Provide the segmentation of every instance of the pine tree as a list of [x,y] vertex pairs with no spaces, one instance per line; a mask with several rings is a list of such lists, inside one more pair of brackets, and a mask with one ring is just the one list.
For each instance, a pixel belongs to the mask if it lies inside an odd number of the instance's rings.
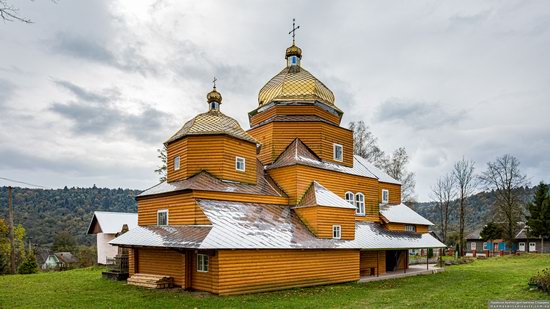
[[550,236],[550,199],[549,186],[542,182],[537,186],[533,202],[528,205],[528,209],[530,214],[527,218],[527,224],[529,227],[530,235],[537,237],[541,236],[546,238]]
[[17,270],[18,274],[33,274],[38,272],[38,265],[34,253],[31,249],[26,256],[24,260],[19,266]]

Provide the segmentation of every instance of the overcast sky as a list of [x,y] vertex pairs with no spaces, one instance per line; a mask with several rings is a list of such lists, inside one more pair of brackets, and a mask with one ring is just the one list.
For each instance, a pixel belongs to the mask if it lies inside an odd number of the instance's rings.
[[158,177],[152,172],[159,164],[156,149],[187,120],[206,110],[205,95],[211,88],[212,76],[218,77],[218,89],[224,97],[222,111],[238,120],[245,129],[249,128],[247,113],[256,107],[258,90],[284,66],[284,50],[292,43],[288,34],[293,16],[300,26],[296,39],[303,52],[302,65],[327,85],[335,94],[337,106],[345,111],[343,125],[353,120],[364,120],[379,139],[380,146],[387,152],[404,145],[411,157],[410,170],[416,173],[418,200],[428,200],[432,184],[463,156],[476,162],[478,171],[484,170],[487,162],[507,153],[519,157],[523,171],[533,183],[550,178],[550,1],[184,1],[127,1],[21,0],[12,2],[20,8],[20,13],[35,23],[0,22],[0,175],[50,187],[93,186],[145,189],[157,183]]

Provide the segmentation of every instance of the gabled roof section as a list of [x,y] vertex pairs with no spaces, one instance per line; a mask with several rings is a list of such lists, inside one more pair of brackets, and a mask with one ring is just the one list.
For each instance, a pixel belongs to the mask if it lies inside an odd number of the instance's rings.
[[236,120],[228,116],[217,110],[210,110],[210,111],[200,114],[184,124],[184,126],[169,139],[165,143],[167,144],[177,140],[186,136],[195,135],[217,135],[222,134],[227,135],[256,144],[259,143],[254,138],[244,131]]
[[373,174],[377,177],[380,182],[382,182],[401,185],[401,182],[393,178],[383,171],[362,157],[357,155],[354,155],[354,162],[357,162],[362,165]]
[[341,240],[317,238],[313,235],[289,206],[208,200],[198,200],[199,206],[211,222],[212,226],[144,226],[131,230],[110,242],[114,245],[201,249],[363,249],[367,250],[382,249],[437,248],[446,247],[429,233],[422,233],[395,231],[387,231],[381,224],[372,222],[355,222],[356,236],[354,240]]
[[378,178],[364,166],[354,159],[353,167],[349,167],[330,162],[323,161],[299,139],[297,138],[287,147],[271,165],[266,166],[266,169],[273,169],[287,166],[298,165],[304,165],[348,174],[378,179]]
[[221,180],[215,177],[206,171],[202,171],[195,175],[185,180],[172,182],[163,182],[140,193],[138,197],[148,196],[166,193],[188,190],[193,190],[250,194],[286,197],[285,194],[265,172],[263,166],[260,161],[257,161],[257,181],[255,185],[230,181]]
[[433,223],[426,219],[404,204],[400,203],[402,204],[396,205],[380,205],[379,210],[380,214],[389,222],[394,223],[417,224],[422,225],[433,225]]
[[96,225],[100,225],[99,226],[100,233],[115,234],[121,231],[124,224],[127,224],[129,229],[137,228],[138,222],[138,213],[109,212],[103,211],[95,211],[90,222],[87,232],[87,234],[95,234],[94,229]]
[[356,207],[352,205],[334,193],[327,189],[316,181],[313,181],[312,183],[298,204],[295,208],[318,206],[333,207],[338,208],[355,209]]

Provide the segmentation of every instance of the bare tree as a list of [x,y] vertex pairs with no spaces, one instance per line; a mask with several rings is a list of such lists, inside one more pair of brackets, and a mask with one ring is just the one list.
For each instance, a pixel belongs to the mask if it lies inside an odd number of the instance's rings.
[[374,135],[369,129],[369,127],[365,125],[364,121],[359,121],[355,122],[350,122],[349,127],[353,132],[353,140],[354,154],[358,155],[364,158],[368,161],[377,166],[383,161],[386,155],[380,148],[377,143],[377,139]]
[[482,173],[480,179],[487,189],[495,190],[495,196],[496,198],[494,206],[496,211],[497,219],[504,221],[504,238],[510,243],[516,234],[517,230],[517,222],[521,220],[524,214],[524,208],[522,192],[519,188],[528,184],[527,177],[521,172],[519,167],[520,163],[518,159],[510,154],[507,154],[487,164],[487,170]]
[[451,206],[456,197],[456,193],[454,179],[452,174],[446,174],[438,179],[438,180],[434,186],[432,186],[432,197],[436,204],[436,208],[438,209],[440,217],[440,234],[444,244],[447,240],[447,235],[449,223],[449,218],[452,211],[453,210]]
[[22,17],[18,14],[18,9],[12,5],[7,2],[9,1],[4,0],[0,0],[0,18],[5,21],[20,21],[26,23],[31,23],[33,22],[29,19]]
[[465,224],[465,214],[468,197],[474,192],[476,185],[474,173],[475,167],[475,162],[463,159],[455,163],[452,173],[452,177],[454,178],[454,182],[457,189],[459,217],[459,232],[460,256],[462,256],[464,251],[464,243],[465,234],[464,236]]
[[161,160],[161,164],[155,171],[155,173],[159,174],[159,182],[163,182],[167,180],[167,148],[165,144],[162,149],[157,149],[158,155],[157,157]]
[[404,147],[401,147],[395,150],[391,156],[385,158],[381,164],[382,169],[390,176],[397,180],[401,182],[401,198],[404,203],[414,203],[414,192],[416,183],[415,178],[415,173],[407,171],[407,165],[409,162],[409,158],[407,153]]

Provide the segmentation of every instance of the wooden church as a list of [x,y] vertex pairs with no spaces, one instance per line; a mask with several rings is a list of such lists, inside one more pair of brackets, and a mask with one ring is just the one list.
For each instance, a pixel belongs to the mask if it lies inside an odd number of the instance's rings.
[[258,97],[258,107],[249,113],[250,130],[244,131],[237,121],[222,112],[222,96],[215,88],[207,95],[208,111],[193,118],[165,142],[167,149],[167,180],[141,193],[138,197],[138,226],[109,243],[129,249],[130,282],[138,275],[159,275],[172,278],[175,285],[183,288],[227,295],[354,281],[363,277],[408,268],[408,250],[418,248],[437,248],[445,246],[428,233],[428,226],[433,224],[401,203],[400,183],[364,159],[353,154],[353,131],[340,126],[343,113],[336,105],[333,92],[301,65],[302,51],[293,41],[293,45],[286,49],[286,66],[261,88]]

